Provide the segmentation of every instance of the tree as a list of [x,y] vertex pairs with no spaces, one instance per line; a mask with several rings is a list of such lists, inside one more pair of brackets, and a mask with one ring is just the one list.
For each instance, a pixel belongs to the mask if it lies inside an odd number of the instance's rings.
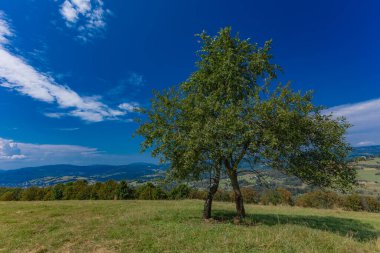
[[[170,163],[169,176],[179,179],[188,178],[199,178],[208,171],[213,171],[217,179],[221,170],[225,171],[230,180],[235,196],[235,202],[238,217],[243,218],[245,214],[243,199],[238,180],[238,174],[242,160],[246,159],[252,163],[254,172],[257,164],[265,165],[289,175],[295,175],[306,182],[326,187],[349,188],[355,181],[355,171],[348,166],[346,156],[350,149],[344,137],[346,130],[350,125],[343,119],[323,114],[322,108],[313,105],[311,92],[304,93],[294,92],[289,85],[272,84],[280,68],[271,62],[271,41],[265,42],[263,47],[251,43],[249,39],[241,40],[238,35],[232,37],[230,28],[224,28],[214,37],[208,35],[204,32],[198,36],[201,40],[201,48],[198,54],[197,70],[183,83],[176,87],[160,93],[156,92],[151,104],[151,108],[141,110],[147,117],[136,132],[145,138],[141,149],[153,148],[152,155],[161,157],[161,161]],[[215,187],[209,187],[211,196]]]
[[118,199],[124,200],[131,199],[133,196],[133,189],[129,187],[129,186],[125,180],[121,180],[119,184],[117,189],[118,195]]

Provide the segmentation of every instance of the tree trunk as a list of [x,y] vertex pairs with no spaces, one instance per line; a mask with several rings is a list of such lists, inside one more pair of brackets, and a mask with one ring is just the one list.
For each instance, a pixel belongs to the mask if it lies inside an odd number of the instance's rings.
[[237,171],[233,171],[229,173],[228,174],[230,178],[233,189],[235,196],[235,201],[237,214],[238,218],[242,219],[245,218],[245,210],[244,205],[243,198],[238,181],[237,175]]
[[207,197],[204,204],[203,218],[206,219],[210,219],[211,217],[212,204],[213,198],[218,189],[220,178],[220,165],[217,165],[216,169],[215,170],[215,174],[213,178],[212,179],[211,178],[212,182],[210,185],[210,186]]

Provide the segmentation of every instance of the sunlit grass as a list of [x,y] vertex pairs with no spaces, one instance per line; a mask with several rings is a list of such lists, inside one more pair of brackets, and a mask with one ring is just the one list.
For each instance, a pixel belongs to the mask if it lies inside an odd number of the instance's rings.
[[293,207],[279,207],[247,205],[248,217],[242,225],[233,225],[234,207],[232,203],[215,203],[214,221],[206,222],[201,219],[202,201],[187,200],[183,201],[67,201],[45,202],[0,202],[0,252],[325,252],[380,252],[380,214],[340,211],[342,210],[322,210]]

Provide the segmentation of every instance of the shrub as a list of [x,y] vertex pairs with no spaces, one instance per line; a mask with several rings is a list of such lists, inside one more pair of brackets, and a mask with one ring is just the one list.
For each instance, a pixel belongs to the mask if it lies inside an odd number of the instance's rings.
[[170,200],[171,199],[184,199],[189,197],[190,189],[187,185],[181,184],[182,185],[175,186],[169,193]]
[[118,199],[126,200],[128,199],[132,199],[133,197],[133,189],[129,187],[126,181],[121,181],[118,187],[117,193],[118,197]]
[[231,201],[231,197],[229,192],[221,189],[219,190],[215,193],[213,200],[214,199],[216,201],[224,201],[226,202]]
[[256,191],[250,188],[244,187],[241,190],[243,197],[244,201],[246,201],[248,203],[252,203],[256,204],[260,202],[260,194]]
[[274,190],[268,190],[264,192],[261,197],[261,203],[265,205],[269,205],[270,204],[274,205],[281,204],[281,195],[278,191]]
[[360,211],[376,212],[380,212],[380,202],[376,199],[372,197],[366,196],[361,196],[357,194],[353,194],[345,197],[343,201],[342,205],[345,210]]
[[32,201],[43,200],[44,196],[44,189],[37,187],[30,187],[23,190],[21,196],[21,200],[26,201]]
[[11,201],[15,200],[14,197],[14,196],[13,192],[9,191],[7,191],[3,193],[0,197],[0,201]]
[[191,189],[189,193],[189,198],[192,199],[199,199],[203,200],[207,198],[207,192],[203,190],[193,189]]
[[292,196],[292,193],[286,189],[284,188],[278,188],[276,191],[279,193],[281,201],[281,204],[291,205],[295,204],[293,202]]
[[149,182],[149,183],[146,184],[137,188],[136,191],[136,196],[138,199],[145,200],[154,200],[165,199],[167,198],[167,194],[166,193],[161,187],[153,185],[153,184]]
[[341,199],[338,194],[333,192],[327,191],[315,191],[313,192],[305,193],[296,200],[296,205],[299,206],[305,207],[324,208],[326,209],[336,207],[341,205]]
[[52,190],[52,199],[55,200],[62,200],[64,195],[64,185],[62,184],[58,184],[54,186]]

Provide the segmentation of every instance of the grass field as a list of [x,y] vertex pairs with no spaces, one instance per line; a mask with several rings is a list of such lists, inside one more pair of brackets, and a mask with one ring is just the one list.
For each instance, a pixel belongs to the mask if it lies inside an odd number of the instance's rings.
[[380,166],[380,157],[376,157],[374,158],[368,159],[364,161],[360,161],[357,166],[363,168],[359,170],[358,171],[358,179],[361,184],[360,188],[358,189],[362,189],[365,194],[372,195],[376,197],[379,197],[380,191],[380,168],[376,166]]
[[234,214],[232,203],[215,203],[215,220],[207,223],[200,218],[203,201],[187,200],[183,201],[67,201],[45,202],[0,202],[0,252],[325,252],[380,252],[380,214],[375,214],[334,210],[323,210],[288,207],[247,205],[248,217],[243,225],[233,225],[232,218]]

